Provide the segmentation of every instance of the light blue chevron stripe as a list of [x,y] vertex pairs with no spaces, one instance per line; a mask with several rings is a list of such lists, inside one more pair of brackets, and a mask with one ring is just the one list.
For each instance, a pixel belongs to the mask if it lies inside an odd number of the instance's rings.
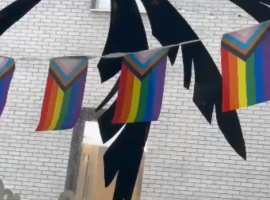
[[152,62],[155,58],[157,56],[163,51],[165,50],[163,49],[161,49],[159,50],[144,63],[141,63],[139,59],[134,55],[136,54],[129,54],[128,56],[134,61],[136,65],[142,69],[145,69],[148,64]]
[[62,71],[61,66],[60,68],[54,60],[52,60],[51,62],[51,66],[52,64],[53,66],[59,73],[64,80],[67,81],[74,76],[77,71],[85,64],[85,60],[82,60],[76,67],[69,75],[67,75]]
[[260,24],[260,26],[248,40],[246,43],[244,43],[234,37],[229,34],[225,34],[224,37],[231,41],[242,48],[242,49],[246,49],[254,39],[261,31],[267,24],[268,23],[262,23],[264,24]]
[[3,66],[0,70],[0,74],[3,73],[4,70],[11,64],[13,60],[10,58],[9,57],[5,65],[6,66]]

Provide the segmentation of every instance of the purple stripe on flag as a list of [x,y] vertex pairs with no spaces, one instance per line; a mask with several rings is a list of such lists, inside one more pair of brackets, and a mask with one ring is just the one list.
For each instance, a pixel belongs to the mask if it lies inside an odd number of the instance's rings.
[[1,92],[0,90],[1,95],[0,110],[0,116],[1,116],[3,111],[6,104],[6,103],[8,92],[12,78],[13,77],[14,69],[11,69],[7,74],[6,73],[0,82],[0,84]]
[[154,106],[152,112],[153,112],[152,117],[152,121],[154,121],[158,120],[161,110],[163,98],[164,89],[165,81],[166,65],[167,61],[167,57],[166,57],[159,63],[159,67],[158,65],[155,70],[159,70],[158,71],[156,83],[155,99]]
[[82,108],[81,108],[83,100],[84,94],[85,85],[86,83],[87,71],[83,72],[78,78],[76,86],[77,85],[78,87],[77,88],[78,92],[77,90],[77,98],[76,100],[77,104],[73,106],[76,106],[73,117],[72,118],[73,123],[76,123],[80,115],[81,111]]
[[262,55],[263,61],[263,75],[264,83],[263,81],[264,87],[264,101],[266,101],[270,100],[270,44],[270,31],[268,31],[267,34],[264,39],[262,43],[263,47],[262,54],[263,52],[263,57]]

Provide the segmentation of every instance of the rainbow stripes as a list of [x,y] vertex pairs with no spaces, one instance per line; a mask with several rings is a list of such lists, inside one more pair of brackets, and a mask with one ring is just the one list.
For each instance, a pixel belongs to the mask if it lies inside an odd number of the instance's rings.
[[223,112],[228,111],[253,105],[270,100],[270,80],[269,76],[270,72],[270,29],[269,31],[270,22],[266,22],[258,25],[235,32],[224,35],[222,39],[221,55],[223,82]]
[[124,123],[143,122],[156,121],[160,114],[163,96],[164,88],[165,75],[167,59],[167,55],[168,49],[160,49],[158,50],[150,50],[137,53],[131,54],[126,55],[123,60],[120,78],[119,86],[119,90],[114,117],[112,123]]
[[3,111],[6,104],[7,96],[8,96],[8,92],[12,78],[14,73],[15,67],[15,63],[13,59],[11,58],[4,57],[0,57],[0,116],[1,116]]
[[41,114],[40,121],[36,131],[59,130],[69,129],[73,128],[76,123],[78,119],[80,114],[86,80],[88,64],[88,59],[83,57],[84,58],[74,58],[57,58],[51,60],[50,65],[46,88]]

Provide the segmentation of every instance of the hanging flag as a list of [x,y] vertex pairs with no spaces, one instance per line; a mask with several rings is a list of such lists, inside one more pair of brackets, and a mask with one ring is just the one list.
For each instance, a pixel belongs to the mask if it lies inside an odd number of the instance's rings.
[[64,58],[56,58],[51,60],[43,104],[41,114],[40,121],[36,131],[59,130],[69,129],[73,128],[77,121],[79,117],[81,109],[84,94],[84,90],[86,82],[87,71],[88,65],[88,59],[85,57],[68,57]]
[[270,31],[269,29],[270,25],[270,21],[269,21],[238,31],[226,34],[222,37],[221,54],[223,82],[223,101],[222,110],[224,112],[250,106],[270,100],[270,81],[269,77],[270,71]]
[[119,86],[119,91],[117,101],[116,108],[113,120],[113,123],[122,123],[145,122],[156,121],[158,118],[161,110],[164,88],[165,75],[167,59],[167,55],[168,49],[154,49],[132,54],[129,54],[124,57],[122,64]]
[[3,111],[6,104],[7,96],[8,96],[8,92],[12,78],[14,73],[15,67],[15,63],[14,59],[0,56],[0,97],[1,95],[0,102],[0,116],[1,116]]

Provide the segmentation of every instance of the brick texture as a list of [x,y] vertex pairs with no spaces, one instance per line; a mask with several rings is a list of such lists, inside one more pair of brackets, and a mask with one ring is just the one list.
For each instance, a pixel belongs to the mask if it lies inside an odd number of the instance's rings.
[[[235,200],[266,200],[270,198],[270,138],[269,129],[270,110],[266,103],[239,111],[246,141],[248,156],[248,161],[244,161],[231,149],[218,129],[215,121],[211,126],[206,123],[192,102],[192,91],[183,89],[182,61],[180,52],[175,66],[169,66],[167,72],[165,94],[161,116],[158,122],[153,123],[149,139],[142,195],[142,200]],[[48,69],[48,61],[44,60],[31,61],[17,60],[16,70],[9,93],[7,105],[0,120],[0,177],[4,180],[5,186],[21,194],[23,199],[30,200],[55,199],[63,191],[68,160],[71,131],[40,133],[33,132],[38,123]],[[90,12],[90,0],[45,0],[34,9],[8,31],[0,39],[0,54],[16,58],[25,57],[32,57],[47,58],[66,55],[100,55],[105,43],[109,25],[109,12]],[[220,39],[223,33],[242,28],[257,23],[253,20],[241,19],[235,15],[243,12],[226,0],[176,0],[171,2],[178,8],[182,7],[186,12],[180,11],[201,38],[209,38],[202,40],[219,66],[220,60]],[[113,80],[101,85],[96,66],[98,59],[90,60],[90,64],[84,101],[84,107],[90,107],[97,106],[110,89]],[[159,46],[158,42],[152,36],[147,16],[142,14],[151,47]],[[12,0],[0,0],[0,8],[6,6]]]

